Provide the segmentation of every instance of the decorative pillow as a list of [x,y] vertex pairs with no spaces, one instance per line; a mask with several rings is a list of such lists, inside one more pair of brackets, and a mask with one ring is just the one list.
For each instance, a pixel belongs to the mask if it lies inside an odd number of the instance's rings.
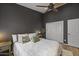
[[29,36],[23,36],[22,38],[22,42],[25,43],[29,42],[30,40]]
[[27,36],[27,34],[18,34],[18,42],[22,43],[22,38],[23,36]]
[[12,36],[13,42],[17,42],[18,40],[18,38],[16,34],[12,34]]
[[34,35],[32,41],[35,43],[41,40],[40,39],[37,35],[35,37]]
[[35,33],[29,33],[29,37],[32,42],[33,37],[37,34]]
[[29,33],[29,37],[31,41],[35,43],[39,41],[40,41],[40,39],[37,33]]
[[25,40],[25,42],[30,40],[30,39],[28,34],[18,34],[18,42],[23,43]]

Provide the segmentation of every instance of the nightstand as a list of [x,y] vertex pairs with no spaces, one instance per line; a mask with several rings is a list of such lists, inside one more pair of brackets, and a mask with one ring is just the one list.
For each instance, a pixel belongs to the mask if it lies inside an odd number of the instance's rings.
[[[1,42],[0,45],[0,54],[4,55],[9,54],[7,55],[11,55],[11,41],[7,41],[9,42]],[[8,50],[8,52],[6,53],[3,52],[6,51]]]

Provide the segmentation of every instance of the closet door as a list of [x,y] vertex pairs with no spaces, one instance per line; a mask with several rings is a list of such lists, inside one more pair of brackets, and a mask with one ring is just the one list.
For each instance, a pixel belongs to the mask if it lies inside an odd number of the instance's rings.
[[68,44],[75,47],[79,47],[79,19],[75,19],[71,20],[68,20]]
[[61,42],[63,42],[63,21],[59,21],[57,22],[52,22],[46,23],[46,38],[48,39],[55,40]]

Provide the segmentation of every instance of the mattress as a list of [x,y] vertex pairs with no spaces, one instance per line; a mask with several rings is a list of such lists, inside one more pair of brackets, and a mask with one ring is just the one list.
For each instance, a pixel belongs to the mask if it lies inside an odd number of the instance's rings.
[[14,43],[13,51],[14,49],[14,56],[56,56],[60,54],[59,50],[61,49],[59,49],[60,47],[60,46],[58,42],[56,41],[49,40],[45,39],[42,39],[42,40],[36,43],[30,42],[22,44],[24,43],[15,42],[17,43]]

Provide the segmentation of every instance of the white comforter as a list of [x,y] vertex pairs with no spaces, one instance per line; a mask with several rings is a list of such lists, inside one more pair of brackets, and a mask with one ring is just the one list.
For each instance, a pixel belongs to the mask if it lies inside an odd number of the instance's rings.
[[36,43],[31,42],[22,44],[23,43],[18,43],[17,41],[14,45],[14,55],[17,56],[54,56],[58,55],[59,45],[59,43],[55,41],[42,39],[42,40]]

